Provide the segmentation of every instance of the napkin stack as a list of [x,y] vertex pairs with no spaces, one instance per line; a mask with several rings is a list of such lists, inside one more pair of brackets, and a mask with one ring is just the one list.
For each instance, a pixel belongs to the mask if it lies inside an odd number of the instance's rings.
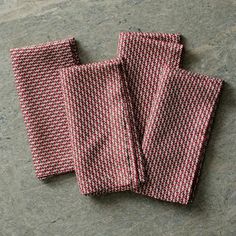
[[16,80],[16,86],[27,131],[37,178],[41,179],[75,170],[81,193],[87,195],[95,195],[104,193],[129,190],[158,199],[186,204],[192,200],[194,191],[196,187],[213,118],[223,83],[222,80],[180,69],[183,46],[179,34],[148,33],[134,32],[122,32],[119,37],[117,57],[106,61],[88,64],[80,65],[76,43],[73,38],[29,47],[11,50],[11,54],[13,69]]

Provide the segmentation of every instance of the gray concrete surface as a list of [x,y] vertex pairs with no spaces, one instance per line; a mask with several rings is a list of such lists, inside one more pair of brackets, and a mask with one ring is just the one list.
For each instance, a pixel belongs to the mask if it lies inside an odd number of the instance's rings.
[[[41,0],[0,0],[0,232],[0,236],[17,235],[38,235],[97,235],[101,236],[128,235],[162,235],[166,236],[189,235],[193,236],[206,235],[219,235],[236,236],[236,76],[236,0],[230,0],[149,0],[145,1],[141,0],[114,1],[110,0],[97,1]],[[119,31],[139,31],[181,32],[184,37],[185,51],[183,67],[195,71],[224,78],[226,82],[207,151],[201,178],[193,205],[185,206],[158,201],[128,192],[111,194],[97,198],[80,196],[73,173],[53,178],[44,183],[40,182],[35,178],[25,129],[14,85],[14,81],[9,56],[9,49],[73,36],[77,38],[80,49],[80,56],[83,62],[91,62],[113,57],[116,53],[117,40]]]

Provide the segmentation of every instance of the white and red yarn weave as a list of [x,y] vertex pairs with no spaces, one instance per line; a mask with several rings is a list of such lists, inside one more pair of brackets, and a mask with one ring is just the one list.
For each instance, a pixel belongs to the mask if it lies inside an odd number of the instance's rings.
[[180,42],[180,34],[172,34],[132,32],[120,33],[118,48],[118,58],[106,61],[84,65],[79,65],[76,43],[73,38],[25,48],[11,50],[12,64],[22,111],[28,135],[37,177],[42,179],[52,175],[69,172],[75,170],[81,193],[86,195],[128,190],[158,199],[185,204],[189,203],[193,195],[199,176],[205,148],[217,103],[222,86],[222,80],[179,69],[183,47]]
[[118,54],[124,61],[124,70],[127,76],[127,81],[131,98],[134,108],[136,123],[138,129],[138,133],[141,143],[143,138],[146,122],[149,116],[154,93],[157,89],[160,72],[161,67],[166,64],[172,67],[179,67],[183,47],[180,43],[180,34],[147,33],[135,32],[124,32],[120,34],[118,46]]
[[163,200],[185,204],[189,203],[198,178],[203,157],[206,143],[208,139],[208,132],[210,128],[217,103],[222,86],[222,80],[175,68],[164,67],[158,83],[158,88],[155,94],[145,132],[142,147],[145,155],[146,180],[141,188],[137,192],[156,198]]
[[57,69],[78,64],[79,62],[75,40],[72,38],[69,39],[47,43],[39,45],[22,48],[11,49],[11,57],[14,74],[22,111],[31,149],[33,161],[37,177],[43,179],[49,176],[68,172],[74,169],[70,139],[61,86]]
[[125,84],[126,79],[121,66],[122,61],[119,59],[112,60],[67,68],[60,70],[61,81],[65,99],[65,104],[69,124],[73,150],[73,154],[75,161],[75,169],[80,189],[82,194],[99,194],[107,192],[120,191],[132,189],[136,189],[143,180],[143,169],[141,164],[141,154],[140,147],[137,141],[135,129],[133,122],[131,105]]

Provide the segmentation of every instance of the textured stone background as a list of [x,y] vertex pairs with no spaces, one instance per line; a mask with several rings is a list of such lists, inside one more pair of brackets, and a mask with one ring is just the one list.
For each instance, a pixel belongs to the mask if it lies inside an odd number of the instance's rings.
[[[236,76],[236,0],[230,0],[149,0],[145,1],[139,0],[120,1],[105,0],[101,1],[37,0],[0,0],[0,236],[14,235],[18,236],[25,235],[98,235],[102,236],[119,235],[174,235],[197,235],[236,235]],[[42,183],[35,178],[25,129],[14,85],[14,81],[9,56],[9,49],[73,36],[77,38],[80,49],[80,57],[84,63],[115,57],[118,35],[119,31],[139,31],[181,32],[184,37],[185,50],[183,67],[198,72],[223,78],[226,82],[207,151],[200,182],[194,203],[188,206],[183,206],[154,200],[128,192],[111,194],[97,198],[80,196],[75,180],[74,173],[50,179],[47,183]]]

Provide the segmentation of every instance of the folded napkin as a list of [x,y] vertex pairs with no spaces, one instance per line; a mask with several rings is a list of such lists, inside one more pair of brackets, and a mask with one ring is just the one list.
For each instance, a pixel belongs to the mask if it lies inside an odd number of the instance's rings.
[[74,65],[79,63],[75,40],[72,38],[64,40],[57,41],[30,47],[11,49],[11,54],[12,64],[22,111],[27,131],[32,154],[33,161],[37,177],[42,179],[52,175],[69,172],[73,170],[73,163],[72,152],[69,133],[64,104],[60,81],[57,69]]
[[219,96],[222,86],[222,80],[175,68],[164,67],[158,83],[158,88],[155,94],[146,128],[142,145],[145,157],[147,178],[142,187],[136,192],[144,194],[158,199],[186,204],[190,201],[197,182],[204,153],[212,120]]
[[132,115],[132,109],[130,99],[127,92],[126,79],[121,67],[122,61],[119,59],[112,60],[84,65],[71,67],[60,70],[60,74],[69,126],[70,134],[73,150],[73,154],[75,162],[75,169],[80,189],[82,194],[99,194],[107,192],[120,191],[131,189],[136,189],[140,183],[144,181],[144,175],[141,161],[142,155],[138,141]]
[[134,109],[137,128],[140,141],[142,143],[146,121],[148,119],[154,94],[157,88],[161,67],[166,64],[172,67],[179,67],[183,47],[180,43],[180,35],[176,34],[148,33],[134,32],[124,32],[120,34],[118,46],[118,54],[124,61],[124,70],[127,75],[127,81],[130,94]]
[[126,32],[120,34],[118,48],[118,58],[106,61],[83,65],[79,65],[78,55],[75,41],[73,38],[25,48],[11,50],[12,64],[22,111],[27,131],[37,177],[43,179],[49,176],[75,170],[80,189],[82,194],[89,195],[128,190],[158,199],[185,204],[189,203],[193,196],[200,172],[204,153],[217,103],[222,86],[222,80],[179,69],[183,46],[180,43],[180,34]]

